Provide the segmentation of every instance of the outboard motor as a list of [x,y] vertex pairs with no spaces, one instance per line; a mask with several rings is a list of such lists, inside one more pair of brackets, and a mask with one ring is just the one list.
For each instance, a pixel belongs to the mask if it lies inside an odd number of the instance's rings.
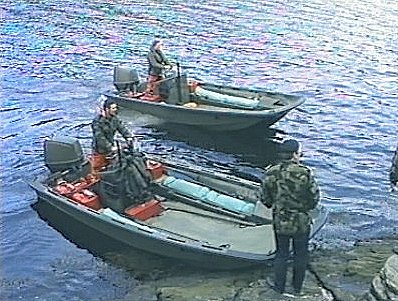
[[90,171],[91,167],[89,161],[85,157],[80,143],[77,139],[69,138],[58,138],[58,137],[51,140],[46,140],[44,143],[44,152],[45,164],[48,169],[53,173],[68,170],[76,170],[77,172],[76,177],[83,177],[87,175]]
[[115,66],[114,69],[114,82],[113,80],[114,85],[119,92],[124,91],[130,91],[137,92],[137,88],[140,82],[140,78],[137,70],[128,67],[120,66]]

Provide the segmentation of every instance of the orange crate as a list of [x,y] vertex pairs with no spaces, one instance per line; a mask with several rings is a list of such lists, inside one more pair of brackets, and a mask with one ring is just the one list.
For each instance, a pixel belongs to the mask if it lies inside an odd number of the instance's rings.
[[98,210],[102,208],[99,198],[100,197],[88,189],[84,189],[83,191],[77,192],[72,195],[72,199],[86,206],[95,210]]
[[124,213],[134,218],[144,221],[152,217],[160,215],[164,210],[164,209],[161,205],[160,201],[156,200],[157,199],[153,199],[137,206],[127,208]]

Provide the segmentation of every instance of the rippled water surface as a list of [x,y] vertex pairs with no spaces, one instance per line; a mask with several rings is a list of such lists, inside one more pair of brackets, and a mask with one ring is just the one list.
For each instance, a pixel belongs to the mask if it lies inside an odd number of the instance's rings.
[[[150,275],[154,263],[160,273],[172,273],[160,269],[157,261],[147,260],[146,267],[136,263],[128,267],[114,256],[109,261],[95,256],[71,242],[44,222],[31,207],[37,198],[25,183],[44,172],[42,149],[43,140],[56,134],[78,136],[87,147],[90,142],[90,122],[94,115],[101,91],[112,88],[112,69],[119,64],[135,64],[143,77],[146,71],[146,52],[155,36],[166,39],[166,52],[169,57],[191,67],[190,74],[205,81],[214,81],[221,84],[239,85],[301,95],[308,100],[274,126],[279,138],[294,137],[304,143],[305,163],[315,170],[323,195],[323,202],[331,212],[328,223],[318,236],[317,242],[326,247],[338,248],[350,245],[358,239],[380,238],[397,234],[398,196],[389,192],[388,173],[393,152],[397,144],[398,92],[397,56],[398,34],[398,8],[395,0],[267,1],[136,1],[19,1],[0,3],[1,27],[0,43],[2,76],[1,121],[0,135],[2,139],[0,247],[0,299],[49,300],[109,300],[123,297],[137,288],[138,275]],[[135,133],[141,135],[140,146],[145,150],[221,168],[227,171],[261,176],[261,166],[272,156],[270,143],[264,132],[248,135],[219,135],[188,129],[163,127],[153,117],[120,113]]]

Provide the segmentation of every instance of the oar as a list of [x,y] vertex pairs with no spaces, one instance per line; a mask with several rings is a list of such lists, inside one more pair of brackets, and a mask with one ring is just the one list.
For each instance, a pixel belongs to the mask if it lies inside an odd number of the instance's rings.
[[146,157],[151,160],[157,161],[167,166],[172,169],[180,169],[188,171],[195,173],[196,172],[201,172],[211,177],[220,179],[237,183],[252,188],[258,188],[260,184],[256,182],[246,179],[239,177],[239,179],[233,175],[221,173],[217,171],[211,170],[211,169],[199,166],[193,166],[188,163],[185,163],[173,161],[172,162],[160,157],[153,154],[146,154]]

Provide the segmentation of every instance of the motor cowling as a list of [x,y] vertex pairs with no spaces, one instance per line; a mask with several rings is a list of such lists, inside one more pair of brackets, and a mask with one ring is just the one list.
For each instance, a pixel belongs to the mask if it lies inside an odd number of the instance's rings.
[[44,158],[46,167],[53,173],[70,169],[79,169],[88,162],[84,155],[80,142],[76,139],[72,138],[55,138],[50,140],[46,140],[44,143]]
[[137,88],[140,82],[140,78],[137,70],[128,67],[122,66],[115,66],[114,68],[113,81],[115,88],[119,91],[135,91]]

